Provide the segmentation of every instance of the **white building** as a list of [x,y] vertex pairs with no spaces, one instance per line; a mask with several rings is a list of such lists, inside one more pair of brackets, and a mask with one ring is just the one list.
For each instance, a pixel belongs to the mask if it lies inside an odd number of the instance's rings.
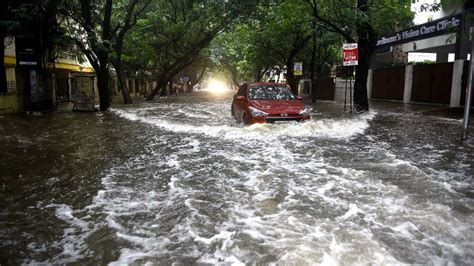
[[[446,53],[433,53],[428,51],[416,52],[417,51],[432,47],[436,45],[439,47],[453,45],[456,43],[456,36],[452,34],[450,35],[440,36],[410,43],[404,44],[402,48],[403,52],[408,52],[408,62],[422,62],[426,61],[441,62],[454,62],[455,58],[455,54],[454,51]],[[441,5],[441,0],[412,0],[411,9],[415,14],[413,21],[414,25],[418,25],[463,12],[465,7],[459,2],[454,2],[454,4]],[[445,47],[445,50],[453,50]]]

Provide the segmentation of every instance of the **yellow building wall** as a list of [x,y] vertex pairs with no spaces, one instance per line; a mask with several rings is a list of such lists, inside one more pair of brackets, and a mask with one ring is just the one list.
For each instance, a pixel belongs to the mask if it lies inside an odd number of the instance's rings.
[[16,92],[12,92],[14,93],[1,94],[0,97],[0,114],[11,113],[18,113],[23,112],[24,108],[24,102],[23,95]]
[[[22,80],[16,80],[16,91],[5,93],[0,93],[0,114],[11,113],[19,113],[24,112],[24,101],[23,94],[18,92],[18,89],[23,86]],[[87,66],[82,66],[77,62],[65,59],[59,59],[54,65],[55,69],[62,69],[72,71],[85,73],[89,74],[94,72],[94,68]],[[11,51],[5,55],[4,60],[4,65],[7,67],[15,67],[16,63],[16,58]],[[8,77],[7,73],[7,81],[15,80],[15,78]],[[98,99],[98,94],[96,90],[96,94],[95,98]],[[53,97],[55,92],[53,88]],[[52,63],[49,67],[53,67]]]
[[9,56],[5,56],[4,60],[4,64],[7,69],[6,73],[7,77],[7,82],[15,82],[16,84],[16,90],[10,92],[4,93],[0,93],[0,114],[11,113],[19,113],[23,111],[24,103],[23,94],[18,93],[18,84],[16,81],[15,71],[7,71],[10,69],[14,68],[16,63],[15,57]]

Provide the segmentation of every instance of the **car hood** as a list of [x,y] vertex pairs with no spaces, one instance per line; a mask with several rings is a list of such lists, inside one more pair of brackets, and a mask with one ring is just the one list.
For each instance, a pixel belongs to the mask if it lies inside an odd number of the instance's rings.
[[297,114],[302,111],[305,107],[303,103],[299,100],[259,100],[257,101],[253,101],[249,102],[251,106],[260,110],[266,112],[270,114],[279,114],[283,113],[292,114]]

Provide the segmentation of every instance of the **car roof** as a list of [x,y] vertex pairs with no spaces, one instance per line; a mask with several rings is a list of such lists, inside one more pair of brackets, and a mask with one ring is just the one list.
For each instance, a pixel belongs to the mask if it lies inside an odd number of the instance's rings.
[[265,82],[255,82],[253,83],[248,83],[246,84],[250,87],[255,86],[284,86],[288,87],[288,85],[283,83],[279,83]]

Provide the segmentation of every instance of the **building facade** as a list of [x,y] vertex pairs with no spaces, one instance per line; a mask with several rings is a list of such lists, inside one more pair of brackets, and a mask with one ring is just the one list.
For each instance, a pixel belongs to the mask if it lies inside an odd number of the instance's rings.
[[[447,6],[441,6],[438,0],[412,0],[412,10],[416,12],[414,22],[415,26],[411,28],[402,30],[380,38],[377,43],[377,49],[372,58],[371,70],[369,74],[368,84],[369,96],[376,99],[398,100],[405,102],[413,102],[446,104],[452,107],[459,107],[464,104],[468,73],[468,62],[470,58],[470,49],[469,30],[473,25],[473,0],[462,5],[462,2],[455,2]],[[396,64],[393,56],[395,52],[406,55],[405,64]],[[417,60],[412,59],[420,56],[427,56]]]

